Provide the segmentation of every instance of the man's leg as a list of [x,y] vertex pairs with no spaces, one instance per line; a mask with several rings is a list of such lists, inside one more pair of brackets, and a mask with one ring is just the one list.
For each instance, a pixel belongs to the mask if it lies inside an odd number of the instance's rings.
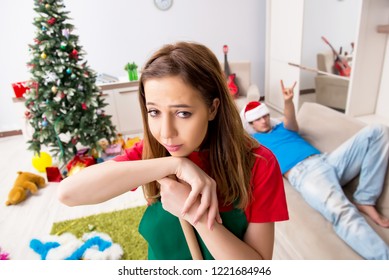
[[321,158],[307,159],[291,170],[288,177],[290,182],[301,194],[308,204],[323,215],[327,220],[331,222],[336,233],[341,238],[352,248],[365,259],[389,259],[389,247],[381,238],[370,226],[355,206],[347,198],[343,192],[342,188],[338,182],[337,176],[333,167],[326,163],[325,157]]
[[356,175],[360,174],[358,187],[354,195],[354,201],[359,210],[369,216],[376,223],[384,227],[389,227],[389,219],[378,213],[375,207],[376,202],[381,193],[387,169],[389,153],[389,144],[388,127],[380,125],[371,125],[364,128],[334,151],[328,155],[327,160],[335,169],[341,185],[345,184],[355,177]]

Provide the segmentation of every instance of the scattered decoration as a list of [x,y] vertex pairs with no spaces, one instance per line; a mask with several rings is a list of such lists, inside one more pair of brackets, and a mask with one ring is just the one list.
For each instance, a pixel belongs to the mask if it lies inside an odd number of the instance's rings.
[[42,152],[44,151],[40,152],[40,156],[39,154],[35,154],[32,160],[32,164],[35,169],[39,172],[45,172],[46,168],[52,166],[52,157],[46,152]]
[[75,174],[84,168],[91,165],[96,164],[96,159],[92,156],[87,154],[89,150],[90,149],[83,149],[78,151],[76,155],[67,163],[66,167],[68,172],[67,171],[67,176],[70,176]]
[[137,143],[141,141],[142,140],[138,137],[132,137],[134,138],[128,137],[130,138],[126,138],[128,139],[126,140],[124,148],[127,149],[132,147]]
[[0,260],[9,260],[9,253],[5,252],[0,246]]
[[14,183],[14,185],[11,189],[8,195],[8,199],[5,204],[8,206],[11,205],[15,205],[27,199],[29,194],[33,194],[37,193],[39,188],[45,187],[45,179],[41,176],[28,172],[17,171],[18,175]]
[[50,167],[46,167],[46,171],[47,181],[50,182],[59,182],[63,180],[63,176],[62,176],[60,171],[58,167],[52,166]]
[[109,235],[104,233],[93,231],[94,232],[85,233],[80,240],[74,235],[72,233],[66,232],[59,236],[55,235],[50,235],[41,239],[32,239],[30,242],[30,248],[40,256],[42,260],[120,260],[123,254],[123,250],[120,244],[114,243]]
[[36,82],[32,81],[22,81],[24,82],[19,82],[13,83],[11,84],[13,88],[16,98],[22,98],[26,92],[30,90],[32,88],[36,90],[36,92],[38,88],[38,84]]

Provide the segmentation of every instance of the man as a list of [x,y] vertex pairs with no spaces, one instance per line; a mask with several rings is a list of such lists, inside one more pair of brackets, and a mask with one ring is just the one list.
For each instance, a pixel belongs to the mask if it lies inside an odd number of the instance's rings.
[[[382,191],[389,155],[389,136],[388,127],[381,125],[371,125],[364,128],[334,151],[328,154],[323,154],[300,136],[293,101],[293,90],[296,84],[289,88],[285,88],[281,80],[281,86],[284,99],[284,115],[283,122],[271,120],[269,111],[265,104],[257,102],[249,102],[240,114],[246,130],[262,144],[268,147],[275,155],[280,165],[282,173],[296,190],[300,192],[307,203],[322,214],[325,218],[331,222],[336,233],[341,238],[360,255],[366,259],[389,259],[389,247],[369,225],[359,211],[368,215],[374,222],[383,227],[389,228],[389,219],[378,212],[375,207],[375,203]],[[359,174],[359,184],[353,196],[353,203],[348,200],[341,187]]]

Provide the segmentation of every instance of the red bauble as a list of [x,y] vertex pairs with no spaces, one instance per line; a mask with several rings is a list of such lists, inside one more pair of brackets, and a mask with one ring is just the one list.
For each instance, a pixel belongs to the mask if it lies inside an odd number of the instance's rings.
[[87,105],[84,103],[82,103],[82,109],[85,110],[87,109]]
[[55,24],[56,20],[56,18],[52,18],[48,20],[47,19],[47,23],[50,25],[51,25]]
[[78,59],[78,51],[75,49],[73,49],[73,50],[69,55],[70,58],[74,59]]

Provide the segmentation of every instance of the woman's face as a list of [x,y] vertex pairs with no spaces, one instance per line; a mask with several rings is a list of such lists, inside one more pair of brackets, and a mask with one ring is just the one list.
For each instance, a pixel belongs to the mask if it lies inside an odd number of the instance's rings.
[[215,99],[211,107],[207,106],[201,97],[200,92],[184,83],[181,78],[174,76],[147,80],[144,85],[146,106],[148,113],[148,122],[151,133],[161,145],[163,145],[172,156],[184,157],[199,148],[206,135],[208,127],[208,122],[214,119],[219,104],[219,100]]

